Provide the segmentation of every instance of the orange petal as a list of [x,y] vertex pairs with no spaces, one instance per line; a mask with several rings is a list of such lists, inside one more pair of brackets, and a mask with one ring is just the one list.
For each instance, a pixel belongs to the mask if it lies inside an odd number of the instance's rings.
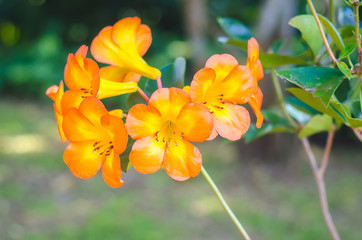
[[[61,113],[57,111],[55,111],[55,116],[56,118],[58,131],[61,138],[61,140],[63,143],[68,140],[67,139],[64,133],[63,128],[63,117],[62,113]],[[55,110],[56,108],[56,104],[53,104],[54,108]]]
[[233,141],[239,140],[243,134],[247,131],[250,125],[250,116],[248,112],[244,107],[237,105],[226,103],[224,109],[215,109],[213,114],[214,120],[214,127],[220,136]]
[[201,103],[206,100],[208,100],[208,96],[214,96],[219,95],[219,91],[221,87],[219,83],[215,83],[216,74],[214,70],[210,68],[205,68],[200,70],[199,70],[194,76],[190,86],[190,94],[192,101],[193,102],[197,102]]
[[121,178],[122,176],[122,172],[120,166],[120,159],[118,155],[118,154],[113,151],[112,151],[110,155],[107,157],[102,166],[102,174],[105,182],[110,186],[114,188],[118,188],[124,184],[124,182]]
[[180,112],[183,107],[191,101],[190,96],[184,91],[180,89],[176,88],[163,88],[156,90],[152,95],[149,101],[148,105],[157,108],[160,112],[163,117],[167,116],[168,120],[172,121],[176,120],[176,119]]
[[117,117],[121,119],[124,117],[123,112],[123,110],[119,109],[115,109],[111,111],[109,111],[109,115],[110,114]]
[[54,101],[55,101],[56,95],[56,94],[58,91],[59,87],[56,85],[54,85],[50,87],[46,90],[46,95]]
[[106,128],[108,130],[108,134],[112,140],[114,146],[114,150],[117,154],[121,154],[122,153],[126,150],[128,139],[128,134],[126,130],[125,125],[121,119],[112,115],[109,114],[102,116],[101,121],[102,127]]
[[256,63],[257,64],[256,69],[256,78],[258,81],[262,79],[264,76],[264,74],[262,64],[260,60],[258,59]]
[[263,116],[260,110],[262,104],[263,94],[260,88],[258,88],[257,94],[252,96],[252,97],[248,102],[255,114],[257,118],[257,120],[256,127],[259,128],[262,126],[263,120]]
[[79,112],[85,116],[90,122],[96,126],[100,126],[101,124],[101,119],[103,116],[108,114],[108,112],[102,102],[98,99],[94,97],[89,97],[85,99],[82,102],[79,107]]
[[86,58],[87,53],[88,51],[88,47],[86,45],[82,45],[77,51],[75,55],[78,56],[83,57],[81,58]]
[[118,96],[124,94],[135,92],[137,91],[137,83],[135,82],[118,82],[110,81],[103,79],[101,79],[100,84],[100,86],[97,97],[100,99],[116,96]]
[[[75,108],[79,108],[79,106],[84,99],[85,96],[84,91],[80,90],[69,90],[65,92],[61,100],[61,108],[64,115],[66,114],[69,109],[73,107]],[[87,95],[90,96],[90,95],[91,94]]]
[[154,173],[160,169],[163,163],[164,156],[165,150],[165,143],[157,142],[153,136],[149,136],[140,139],[135,142],[129,155],[129,159],[134,168],[141,173],[146,174]]
[[215,129],[214,127],[211,134],[207,140],[210,141],[214,139],[218,136],[218,133]]
[[224,79],[230,72],[234,67],[238,66],[238,62],[237,61],[232,55],[228,54],[224,54],[218,55],[220,54],[216,54],[212,56],[207,60],[205,67],[214,69],[216,74],[216,81],[220,81]]
[[171,146],[166,149],[164,160],[164,168],[168,175],[172,178],[179,181],[183,181],[188,179],[188,178],[197,176],[200,172],[202,161],[202,157],[198,149],[186,140],[179,141],[177,146]]
[[151,106],[147,106],[143,104],[135,104],[129,111],[126,121],[126,127],[130,136],[134,139],[139,139],[147,136],[151,136],[161,129],[163,123],[161,115],[159,111],[155,108]]
[[63,157],[65,162],[68,166],[73,174],[77,177],[87,179],[93,177],[98,171],[101,167],[105,157],[104,155],[100,155],[97,153],[93,152],[93,147],[94,141],[83,141],[82,142],[70,143],[67,147],[64,153]]
[[255,61],[254,59],[255,62],[258,58],[259,60],[259,45],[255,38],[252,38],[248,40],[248,58],[253,59],[254,57]]
[[221,82],[222,91],[224,95],[224,100],[236,104],[243,104],[247,102],[251,97],[254,92],[255,87],[255,83],[250,70],[245,66],[241,66],[239,65],[232,69],[230,73]]
[[118,21],[118,22],[113,25],[112,32],[113,41],[117,44],[120,45],[127,45],[136,47],[135,40],[137,31],[141,23],[141,20],[137,17],[128,17]]
[[150,46],[152,42],[152,39],[151,30],[147,25],[141,24],[138,29],[136,36],[136,42],[138,53],[142,56],[146,53]]
[[202,142],[206,140],[210,135],[212,131],[213,127],[213,120],[211,115],[209,112],[208,108],[200,104],[196,103],[190,103],[185,106],[181,111],[175,123],[177,129],[183,133],[185,138],[190,141],[197,142]]
[[136,83],[140,80],[141,76],[141,75],[135,73],[129,72],[128,72],[124,69],[117,66],[107,66],[109,67],[104,67],[100,69],[100,75],[101,79],[103,79],[116,82],[136,82]]

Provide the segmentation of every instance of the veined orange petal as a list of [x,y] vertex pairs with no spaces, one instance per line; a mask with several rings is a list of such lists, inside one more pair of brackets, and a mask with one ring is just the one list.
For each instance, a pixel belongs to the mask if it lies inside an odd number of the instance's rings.
[[108,130],[108,134],[114,146],[114,149],[115,153],[119,154],[123,153],[126,149],[128,140],[128,134],[126,130],[125,125],[121,119],[117,117],[110,114],[109,114],[102,116],[101,121],[102,127],[106,128]]
[[98,99],[94,97],[89,97],[85,99],[84,99],[80,105],[79,108],[79,112],[85,116],[90,122],[96,126],[101,126],[101,119],[104,115],[108,115],[108,112],[102,102]]
[[64,133],[67,138],[70,142],[78,142],[82,141],[93,140],[93,145],[96,140],[101,139],[107,136],[107,132],[103,129],[98,126],[96,126],[85,116],[79,111],[75,108],[70,108],[67,113],[64,117],[63,122],[63,127]]
[[46,95],[54,101],[55,101],[56,95],[57,91],[58,93],[59,86],[55,85],[54,85],[50,87],[46,90]]
[[188,178],[197,176],[200,172],[202,161],[202,157],[198,149],[186,140],[178,141],[178,146],[171,146],[167,148],[165,153],[164,160],[164,168],[168,175],[172,178],[179,181],[183,181],[188,179]]
[[256,63],[257,67],[256,65],[256,77],[257,81],[261,80],[264,76],[264,74],[262,64],[260,60],[258,59]]
[[202,142],[206,140],[210,135],[212,131],[213,127],[213,119],[207,107],[197,103],[191,103],[184,106],[181,111],[175,123],[176,124],[176,128],[183,132],[183,136],[188,140],[194,142]]
[[120,59],[119,52],[119,46],[113,41],[112,36],[112,26],[108,26],[104,28],[100,31],[100,32],[94,39],[92,42],[91,47],[91,53],[94,58],[95,59],[99,62],[106,63],[112,65],[118,65],[118,63],[122,63]]
[[255,87],[255,83],[251,71],[245,66],[239,66],[234,67],[221,83],[222,91],[224,95],[224,100],[235,104],[243,104],[247,102],[251,97],[254,92]]
[[[67,139],[64,133],[63,128],[63,114],[61,112],[55,111],[55,116],[56,118],[58,131],[61,138],[61,140],[64,144],[64,142],[68,140]],[[54,102],[53,107],[54,105],[54,109],[56,109],[56,105]]]
[[189,94],[190,94],[190,86],[185,86],[184,85],[183,90]]
[[201,103],[209,98],[209,96],[215,97],[213,96],[219,95],[219,91],[221,88],[220,83],[215,83],[216,74],[214,70],[211,68],[204,68],[200,70],[194,75],[194,76],[190,86],[190,94],[192,101],[193,102],[197,102]]
[[98,93],[98,99],[101,99],[120,95],[128,93],[136,92],[137,90],[137,83],[135,82],[119,82],[109,81],[105,79],[101,79],[100,81],[100,85]]
[[213,114],[214,123],[214,127],[218,134],[223,137],[232,141],[239,140],[243,134],[247,131],[250,125],[250,116],[248,112],[244,107],[237,105],[226,103],[224,109],[215,109]]
[[107,66],[109,67],[104,67],[100,69],[100,75],[101,79],[103,79],[116,82],[136,82],[136,83],[140,80],[141,76],[141,75],[132,72],[128,72],[124,69],[120,67],[116,66]]
[[217,131],[216,131],[214,127],[212,130],[212,132],[208,139],[206,140],[210,141],[214,139],[219,135]]
[[136,42],[138,53],[142,56],[146,53],[150,46],[152,42],[152,39],[151,30],[147,25],[141,24],[138,29],[137,33],[136,34]]
[[121,45],[128,45],[136,48],[135,40],[137,31],[141,23],[141,20],[137,17],[128,17],[120,20],[116,23],[113,25],[112,32],[113,41],[120,46]]
[[259,128],[262,126],[263,120],[263,116],[260,110],[262,104],[263,94],[260,88],[258,86],[258,89],[257,94],[252,96],[252,97],[248,102],[255,114],[257,118],[257,120],[256,127]]
[[103,162],[102,169],[102,174],[105,182],[110,186],[114,188],[118,188],[124,184],[124,181],[120,178],[122,177],[122,173],[120,165],[120,159],[118,155],[115,151],[111,151],[110,155],[106,157],[105,161]]
[[130,136],[134,139],[139,139],[147,136],[151,136],[161,129],[163,123],[161,114],[156,108],[151,106],[147,106],[143,104],[135,104],[129,111],[126,121],[126,127]]
[[151,106],[157,108],[160,112],[163,117],[167,117],[167,119],[172,121],[176,120],[176,119],[179,114],[181,110],[186,104],[190,103],[191,99],[189,95],[184,91],[180,89],[176,88],[160,88],[162,89],[157,89],[152,95],[149,101],[148,106]]
[[75,108],[79,108],[79,106],[84,99],[88,96],[89,97],[91,96],[90,93],[86,94],[81,90],[69,90],[65,92],[61,100],[61,105],[62,113],[65,115],[69,109],[73,107]]
[[87,179],[93,177],[98,171],[100,169],[105,158],[105,155],[100,155],[93,151],[93,147],[94,141],[82,141],[80,142],[73,142],[68,145],[63,155],[64,160],[74,175],[80,178]]
[[88,51],[88,47],[86,45],[82,45],[77,51],[75,55],[76,56],[80,56],[82,58],[86,58],[86,56]]
[[119,109],[115,109],[111,111],[109,111],[109,114],[117,117],[121,119],[123,119],[124,115],[123,114],[123,110]]
[[238,66],[238,62],[237,61],[232,55],[228,54],[224,54],[218,55],[220,54],[215,54],[208,59],[205,65],[205,68],[213,68],[216,74],[216,81],[220,81],[224,79],[230,72],[234,67]]
[[139,172],[144,174],[148,174],[153,173],[159,170],[162,166],[164,157],[165,149],[165,144],[160,142],[156,141],[153,136],[147,136],[149,137],[144,137],[136,141],[133,146],[129,156],[129,159],[134,168]]

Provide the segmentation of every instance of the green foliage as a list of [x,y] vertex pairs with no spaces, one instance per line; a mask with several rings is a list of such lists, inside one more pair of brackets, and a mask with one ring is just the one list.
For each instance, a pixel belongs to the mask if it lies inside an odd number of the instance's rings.
[[222,29],[231,37],[240,40],[246,40],[246,41],[252,37],[252,34],[248,27],[246,26],[241,22],[235,19],[231,18],[218,18],[217,20]]
[[351,71],[348,67],[344,62],[337,62],[337,65],[340,71],[349,79],[351,79],[352,75]]
[[245,142],[248,143],[256,139],[266,135],[268,134],[282,132],[288,132],[293,133],[295,130],[293,126],[285,119],[274,113],[272,111],[264,110],[262,113],[264,117],[264,122],[260,129],[256,128],[256,126],[255,125],[251,125],[249,129],[245,135]]
[[296,28],[301,32],[303,40],[305,41],[312,51],[314,56],[314,60],[316,58],[323,45],[323,41],[320,34],[318,27],[313,16],[311,15],[300,15],[291,19],[289,22],[290,25]]
[[330,116],[323,114],[325,115],[318,115],[320,114],[313,116],[311,120],[307,123],[299,133],[298,136],[299,138],[303,138],[308,137],[314,134],[324,131],[329,131],[332,129],[333,123],[332,119]]
[[333,94],[337,88],[343,80],[344,75],[338,70],[326,67],[303,67],[301,68],[296,68],[276,71],[277,76],[290,82],[302,88],[306,91],[321,99],[321,102],[326,106],[327,106]]
[[348,44],[344,49],[342,49],[339,55],[339,60],[342,60],[350,55],[355,51],[356,47],[356,43],[352,43]]

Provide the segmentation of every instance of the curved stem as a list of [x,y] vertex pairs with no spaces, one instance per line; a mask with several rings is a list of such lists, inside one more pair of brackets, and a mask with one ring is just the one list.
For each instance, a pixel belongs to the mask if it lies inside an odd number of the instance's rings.
[[332,130],[328,132],[327,142],[326,145],[322,161],[321,166],[319,170],[320,175],[323,177],[328,164],[329,157],[333,142],[335,130],[336,128],[334,124],[332,127]]
[[358,56],[358,61],[360,65],[361,63],[362,57],[361,40],[361,39],[359,31],[359,5],[355,4],[353,6],[354,13],[355,29],[355,36],[357,48]]
[[333,53],[330,47],[327,39],[323,29],[320,21],[318,17],[317,13],[311,0],[307,0],[309,6],[311,10],[318,27],[319,30],[324,44],[329,55],[332,61],[335,65],[337,65],[337,61],[338,62]]
[[322,173],[318,167],[318,165],[314,155],[311,149],[309,142],[307,138],[303,138],[301,141],[306,152],[313,171],[317,185],[323,216],[327,225],[328,228],[331,235],[334,240],[340,240],[340,238],[335,226],[329,210],[326,191],[325,185]]
[[283,113],[285,117],[293,127],[298,127],[298,125],[292,118],[288,113],[286,109],[285,103],[283,99],[283,96],[280,84],[276,75],[274,69],[271,69],[271,75],[273,84],[277,97],[277,99],[281,107]]
[[162,88],[162,82],[160,76],[157,76],[157,84],[158,88]]
[[202,165],[201,168],[201,172],[204,177],[214,192],[222,206],[233,222],[238,229],[241,234],[245,240],[250,240],[250,238],[247,233],[230,208],[224,199],[222,195],[217,187],[211,178],[206,171]]
[[148,102],[149,102],[149,98],[143,90],[139,87],[137,87],[137,89],[141,96]]

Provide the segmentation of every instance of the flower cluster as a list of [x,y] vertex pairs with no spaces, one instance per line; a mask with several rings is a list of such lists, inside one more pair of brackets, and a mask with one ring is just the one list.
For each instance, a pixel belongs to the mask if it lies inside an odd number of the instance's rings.
[[[135,141],[129,154],[129,161],[136,170],[145,174],[154,173],[162,167],[171,178],[182,181],[199,174],[202,162],[200,151],[191,142],[201,142],[214,139],[217,135],[233,141],[240,139],[250,126],[249,112],[241,104],[249,103],[257,118],[257,127],[261,126],[263,117],[260,111],[263,96],[257,82],[263,77],[263,71],[259,56],[259,45],[253,37],[248,43],[248,57],[246,66],[240,65],[234,57],[228,54],[214,55],[207,60],[205,67],[195,74],[190,85],[183,88],[162,88],[161,73],[158,69],[148,65],[142,57],[151,45],[152,39],[150,28],[142,23],[138,17],[120,19],[116,24],[103,28],[91,44],[90,51],[95,61],[87,57],[88,47],[82,45],[75,54],[69,54],[64,73],[64,82],[68,89],[65,92],[63,80],[58,86],[51,86],[46,93],[54,102],[54,109],[61,141],[70,141],[63,156],[65,162],[75,176],[82,178],[91,178],[102,168],[103,179],[110,187],[120,187],[123,183],[119,155],[125,151],[128,141],[128,135]],[[126,113],[119,109],[107,111],[100,99],[138,91],[147,100],[148,104],[136,104]],[[158,81],[158,88],[149,99],[137,84],[142,76]],[[110,65],[100,69],[96,61]],[[122,117],[126,117],[125,124]]]

